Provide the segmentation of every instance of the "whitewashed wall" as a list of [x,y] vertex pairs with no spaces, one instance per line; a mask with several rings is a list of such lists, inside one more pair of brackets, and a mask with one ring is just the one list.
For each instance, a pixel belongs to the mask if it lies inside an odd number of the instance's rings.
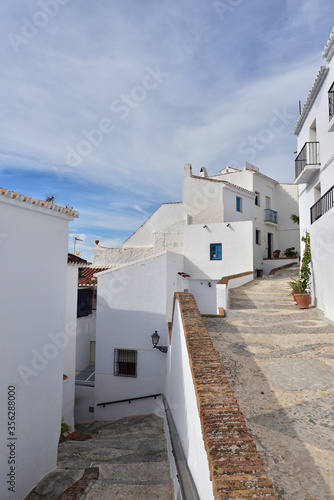
[[187,215],[189,224],[203,224],[217,222],[222,222],[224,219],[222,199],[222,195],[223,183],[217,182],[203,178],[197,178],[191,177],[192,173],[192,169],[191,165],[185,165],[183,179],[183,193],[182,197],[184,209]]
[[[182,265],[182,256],[168,253],[112,271],[107,271],[99,274],[98,283],[98,299],[96,345],[95,404],[100,403],[144,396],[163,392],[166,373],[166,364],[167,356],[152,347],[151,335],[157,330],[161,338],[160,345],[168,345],[169,340],[166,316],[167,302],[167,289],[169,294],[173,294],[177,284],[177,278],[166,272],[168,268],[178,268],[174,260],[179,258]],[[137,350],[137,378],[114,376],[114,352],[116,348]],[[113,419],[119,410],[112,405],[104,408],[95,406],[95,419],[100,420]],[[155,400],[143,400],[133,405],[124,405],[124,410],[129,414],[146,411]],[[167,288],[167,278],[172,281]]]
[[153,247],[123,248],[104,248],[99,245],[95,245],[93,252],[93,267],[99,267],[118,266],[130,263],[153,255]]
[[[0,415],[1,440],[0,487],[0,499],[22,500],[42,477],[56,467],[57,451],[62,413],[63,372],[64,356],[62,341],[67,335],[65,321],[67,276],[68,222],[73,218],[19,201],[0,197],[1,259],[0,306],[1,328],[1,398],[3,410]],[[7,386],[15,386],[17,407],[16,412],[16,460],[15,464],[16,488],[15,494],[8,491],[7,476],[9,470],[7,440]]]
[[66,346],[64,350],[64,373],[68,378],[63,381],[63,395],[62,416],[67,424],[74,430],[74,413],[75,391],[75,368],[76,346],[77,297],[78,279],[78,266],[69,264],[67,266],[67,282],[66,305],[66,318],[65,320],[68,330],[70,329],[73,333],[72,335],[68,335],[63,341]]
[[77,318],[77,331],[76,364],[76,374],[84,370],[89,365],[90,361],[90,342],[96,340],[96,311],[92,311],[92,314],[83,317]]
[[312,287],[313,303],[322,310],[327,318],[334,321],[333,281],[334,279],[334,210],[333,208],[310,226],[310,235],[312,258]]
[[184,213],[182,203],[168,203],[160,206],[144,223],[140,228],[123,243],[123,248],[132,247],[154,246],[154,235],[157,231],[168,232],[167,229],[179,221],[184,219]]
[[[305,143],[316,140],[320,142],[320,153],[319,157],[321,165],[317,171],[307,184],[299,184],[300,233],[302,237],[307,231],[309,231],[311,240],[312,266],[312,302],[323,311],[329,319],[334,320],[334,307],[332,297],[332,284],[334,280],[334,268],[333,264],[334,246],[334,208],[329,211],[311,225],[310,216],[310,209],[319,198],[317,187],[320,183],[320,196],[324,195],[334,184],[334,118],[329,122],[328,105],[328,90],[334,82],[334,59],[332,58],[328,63],[329,70],[317,95],[309,110],[298,136],[298,153]],[[316,123],[316,138],[310,129],[314,127]]]
[[202,314],[217,314],[217,301],[216,286],[217,280],[199,280],[187,279],[187,286],[189,293],[192,293],[196,301],[198,308]]
[[[253,221],[243,221],[241,222],[231,222],[229,228],[226,223],[208,224],[206,228],[201,225],[188,225],[185,229],[185,272],[190,275],[192,279],[206,279],[219,280],[224,276],[240,273],[253,270]],[[222,260],[210,260],[210,243],[222,243]]]
[[194,386],[191,372],[179,305],[178,301],[176,301],[173,323],[172,342],[170,351],[168,355],[168,366],[165,393],[168,404],[171,410],[185,456],[199,495],[201,499],[209,500],[214,499],[207,457],[203,439]]

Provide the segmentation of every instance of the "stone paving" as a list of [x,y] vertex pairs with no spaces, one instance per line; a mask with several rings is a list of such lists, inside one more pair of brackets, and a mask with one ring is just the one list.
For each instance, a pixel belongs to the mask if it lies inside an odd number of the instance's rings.
[[237,400],[253,436],[269,477],[273,483],[278,500],[334,500],[334,325],[325,319],[317,308],[300,310],[293,300],[287,282],[289,277],[295,273],[294,269],[279,271],[274,277],[258,279],[231,292],[231,308],[227,311],[226,318],[204,318],[205,324],[211,336]]
[[[76,499],[80,496],[80,500],[108,500],[112,499],[123,500],[157,500],[170,500],[174,498],[163,420],[159,417],[152,414],[124,418],[113,422],[98,422],[85,426],[77,426],[80,431],[92,437],[84,441],[73,441],[67,440],[59,445],[57,469],[43,479],[25,500],[54,500],[62,493],[60,500]],[[81,496],[73,495],[71,485],[81,477],[87,468],[98,468],[98,479],[91,484]],[[68,487],[70,491],[63,494]]]

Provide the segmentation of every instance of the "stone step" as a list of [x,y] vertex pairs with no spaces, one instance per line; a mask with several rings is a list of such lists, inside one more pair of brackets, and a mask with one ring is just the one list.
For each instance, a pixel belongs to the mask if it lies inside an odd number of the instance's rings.
[[[173,486],[170,473],[163,419],[155,415],[141,415],[128,417],[113,422],[96,422],[86,426],[82,425],[77,428],[81,433],[87,434],[92,438],[82,441],[67,440],[59,445],[57,469],[46,477],[28,496],[25,500],[54,500],[82,476],[85,470],[98,468],[99,476],[97,480],[92,482],[86,492],[80,496],[80,500],[129,499],[143,500],[159,498],[163,500],[173,500]],[[56,500],[74,499],[77,497],[64,494]]]

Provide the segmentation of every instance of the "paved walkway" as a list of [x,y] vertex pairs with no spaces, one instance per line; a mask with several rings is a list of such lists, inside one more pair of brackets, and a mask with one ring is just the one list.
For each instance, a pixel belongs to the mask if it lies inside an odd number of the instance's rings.
[[[169,466],[163,420],[155,415],[143,415],[132,417],[128,417],[112,422],[97,422],[88,426],[78,426],[79,431],[89,434],[93,438],[83,441],[65,441],[59,445],[58,458],[58,466],[56,470],[44,478],[28,496],[25,500],[54,500],[62,493],[82,477],[85,469],[98,467],[99,478],[88,487],[80,498],[90,500],[146,500],[150,499],[170,500],[174,498]],[[61,500],[79,498],[70,492],[61,496]]]
[[334,500],[334,325],[324,320],[319,310],[315,308],[300,310],[291,297],[287,279],[296,271],[292,268],[279,272],[272,278],[263,278],[231,291],[231,308],[227,312],[226,318],[203,318],[220,357],[228,378],[264,463],[269,477],[273,483],[278,500]]

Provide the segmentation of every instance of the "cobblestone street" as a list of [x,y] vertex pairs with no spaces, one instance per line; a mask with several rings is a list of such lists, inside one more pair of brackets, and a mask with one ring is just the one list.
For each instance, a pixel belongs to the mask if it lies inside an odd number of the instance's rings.
[[278,272],[273,278],[263,278],[231,291],[231,308],[227,311],[226,318],[203,318],[211,336],[233,390],[273,484],[279,500],[330,500],[334,498],[334,325],[326,320],[317,308],[300,310],[293,300],[286,281],[296,271],[292,268]]

